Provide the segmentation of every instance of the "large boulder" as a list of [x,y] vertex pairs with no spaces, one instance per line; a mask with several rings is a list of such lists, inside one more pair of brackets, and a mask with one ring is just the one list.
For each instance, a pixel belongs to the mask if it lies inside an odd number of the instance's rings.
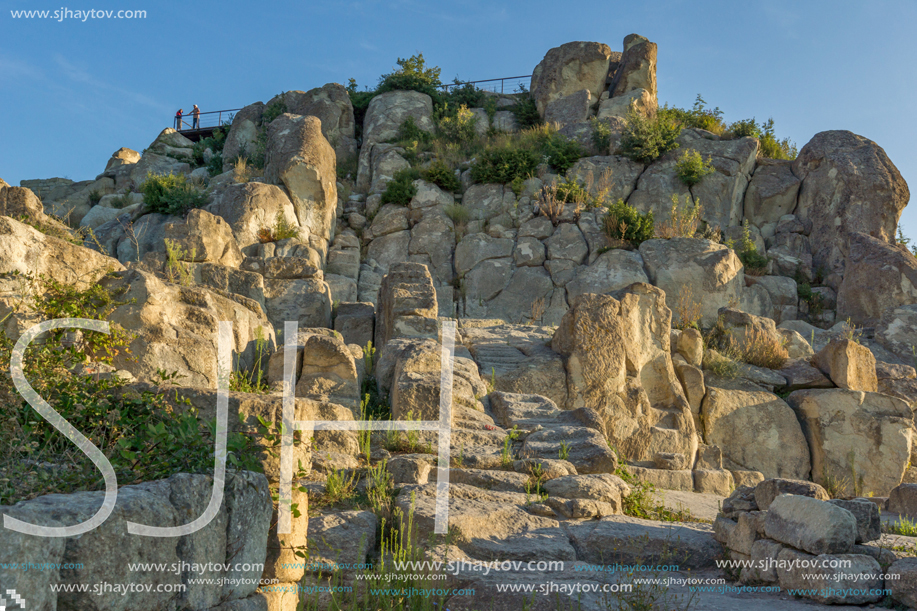
[[435,338],[437,334],[437,298],[430,274],[423,264],[403,262],[393,265],[391,270],[383,279],[378,298],[378,313],[376,322],[374,346],[381,352],[389,340],[402,337],[423,338]]
[[101,280],[100,284],[114,293],[123,303],[110,314],[109,321],[117,324],[133,334],[129,353],[115,356],[115,366],[129,371],[140,379],[155,380],[159,371],[176,372],[184,385],[215,389],[217,385],[217,334],[219,321],[230,321],[234,324],[232,349],[240,369],[249,369],[257,363],[259,339],[266,343],[265,350],[272,350],[274,343],[273,327],[256,302],[241,296],[224,296],[202,287],[185,287],[166,283],[145,272],[131,270],[110,275]]
[[703,401],[701,412],[705,442],[722,448],[724,464],[728,469],[760,471],[767,478],[780,478],[803,479],[808,478],[811,468],[808,445],[793,410],[781,399],[774,394],[761,390],[754,390],[752,386],[747,389],[733,389],[714,386],[712,380],[708,379],[706,396]]
[[330,83],[306,92],[298,91],[289,91],[281,94],[268,102],[267,106],[282,100],[286,108],[286,112],[297,115],[319,117],[322,127],[322,132],[334,149],[339,159],[354,158],[357,152],[357,144],[355,138],[355,126],[353,109],[349,94],[344,86],[337,83]]
[[883,347],[906,362],[913,362],[915,345],[917,347],[917,304],[889,308],[884,312],[875,329],[875,339]]
[[204,208],[227,221],[232,229],[236,241],[241,249],[245,249],[262,241],[258,234],[263,230],[270,230],[274,228],[279,216],[285,219],[287,223],[296,228],[299,224],[294,206],[285,192],[277,186],[256,182],[228,186],[217,201]]
[[31,224],[46,222],[46,217],[41,200],[29,189],[21,187],[10,187],[4,183],[0,188],[0,216],[6,216],[21,221],[25,220]]
[[813,364],[832,380],[837,387],[852,390],[871,392],[876,392],[878,388],[875,357],[870,349],[850,339],[834,339],[814,356]]
[[334,232],[333,222],[337,205],[336,170],[336,157],[333,149],[321,132],[321,122],[317,117],[283,114],[272,121],[268,129],[264,176],[266,181],[273,184],[284,185],[294,206],[299,224],[312,240],[317,240],[324,255]]
[[657,239],[644,241],[639,248],[648,276],[653,284],[665,291],[668,307],[678,312],[679,304],[691,306],[696,304],[701,316],[701,325],[710,326],[717,320],[719,308],[739,302],[745,287],[743,266],[734,251],[725,246],[708,240],[688,238],[676,238],[667,240]]
[[905,247],[859,232],[848,234],[847,256],[844,269],[844,276],[837,293],[837,320],[850,320],[853,324],[864,326],[874,326],[888,309],[903,305],[917,303],[917,258]]
[[364,193],[369,189],[371,182],[371,155],[375,144],[392,140],[396,137],[401,124],[410,117],[420,130],[433,133],[434,128],[432,99],[428,95],[414,91],[390,91],[375,97],[371,100],[366,112],[363,127],[363,141],[360,153],[356,189]]
[[147,150],[154,153],[171,157],[184,161],[190,162],[192,159],[192,149],[195,143],[190,140],[174,129],[170,128],[165,128],[157,137]]
[[598,156],[581,158],[568,170],[567,177],[581,183],[589,191],[590,195],[597,196],[604,191],[607,201],[627,200],[636,187],[638,179],[644,170],[644,166],[620,155]]
[[530,91],[540,113],[544,116],[549,103],[555,100],[584,89],[590,93],[593,100],[598,100],[605,88],[606,80],[610,70],[621,58],[620,54],[613,52],[606,44],[594,42],[570,42],[548,51],[543,59],[534,69],[531,80]]
[[813,554],[842,554],[850,552],[857,538],[857,523],[852,513],[836,505],[820,500],[808,497],[788,494],[779,496],[770,504],[765,521],[764,530],[769,538]]
[[647,284],[635,284],[613,296],[588,294],[579,296],[564,316],[552,340],[551,348],[564,357],[567,374],[567,409],[589,407],[596,410],[605,421],[608,438],[630,461],[651,462],[657,452],[679,452],[692,457],[697,449],[693,417],[674,370],[670,355],[669,332],[672,312],[665,306],[663,292]]
[[171,157],[150,151],[146,151],[140,161],[131,166],[130,175],[130,182],[135,190],[147,179],[148,175],[190,174],[191,170],[189,163],[175,159]]
[[793,173],[802,180],[796,216],[813,223],[810,236],[814,265],[826,269],[826,274],[843,273],[849,233],[862,232],[888,243],[894,243],[898,220],[909,199],[909,190],[900,173],[881,147],[872,141],[848,131],[825,131],[817,134],[802,149],[793,164]]
[[787,399],[800,421],[811,451],[813,479],[821,484],[831,479],[848,493],[886,495],[900,483],[910,460],[914,427],[913,414],[908,404],[900,399],[877,393],[836,389],[832,390],[803,390],[792,393]]
[[577,267],[574,278],[565,285],[568,302],[572,302],[580,295],[587,293],[605,294],[622,289],[635,283],[648,283],[649,279],[644,271],[643,260],[639,253],[620,249],[612,249],[600,255],[591,265]]
[[792,172],[792,162],[783,160],[772,160],[764,158],[758,160],[744,197],[743,217],[759,228],[772,223],[776,224],[782,216],[793,213],[796,208],[798,192],[801,182]]
[[224,143],[222,155],[223,159],[223,171],[231,170],[237,157],[245,157],[250,159],[254,153],[259,136],[259,131],[265,106],[262,102],[257,102],[241,109],[234,115],[232,123]]
[[624,38],[624,51],[620,58],[620,62],[608,90],[612,98],[624,95],[632,91],[641,89],[647,91],[654,100],[657,94],[656,70],[657,50],[657,45],[644,37],[635,34],[631,34]]
[[106,172],[114,168],[124,165],[129,165],[136,164],[141,158],[141,154],[131,149],[123,147],[113,153],[106,165]]
[[[17,272],[21,274],[31,274],[36,277],[45,276],[58,282],[84,290],[97,282],[108,273],[124,270],[123,266],[115,259],[64,240],[46,235],[30,226],[5,216],[0,217],[0,273]],[[11,279],[0,280],[4,284],[3,296],[18,293],[19,280]]]
[[176,255],[177,260],[192,262],[208,262],[237,268],[244,258],[234,238],[232,229],[224,219],[201,209],[195,209],[190,211],[184,219],[167,223],[163,228],[165,240],[169,240],[173,248],[180,249],[180,254]]

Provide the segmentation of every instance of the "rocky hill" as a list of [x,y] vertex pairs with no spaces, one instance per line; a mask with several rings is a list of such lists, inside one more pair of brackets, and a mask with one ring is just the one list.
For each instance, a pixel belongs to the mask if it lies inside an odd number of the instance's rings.
[[[234,611],[310,608],[459,609],[567,609],[569,601],[539,594],[546,582],[588,609],[640,608],[639,601],[656,600],[660,608],[810,608],[786,594],[831,604],[885,603],[917,607],[917,484],[917,259],[895,236],[909,188],[880,145],[847,131],[820,132],[800,149],[753,119],[727,124],[700,99],[691,111],[658,105],[655,44],[633,33],[618,52],[599,42],[572,42],[550,50],[534,69],[529,90],[497,95],[466,85],[444,90],[421,56],[405,60],[372,91],[332,84],[247,105],[222,129],[198,143],[166,128],[142,154],[122,147],[94,180],[45,179],[0,186],[0,315],[4,371],[14,359],[13,343],[42,319],[85,318],[108,321],[112,333],[47,331],[25,357],[32,386],[104,451],[124,488],[107,526],[77,537],[47,539],[0,529],[1,562],[81,562],[80,568],[27,573],[0,563],[0,583],[27,595],[31,608]],[[48,526],[72,526],[95,512],[104,496],[97,470],[19,399],[8,375],[3,378],[6,455],[0,457],[0,513]],[[440,462],[437,431],[325,430],[296,437],[293,533],[278,532],[278,491],[286,341],[295,347],[295,421],[439,421],[443,404],[450,406],[449,468]],[[220,321],[232,321],[232,373],[229,380],[230,482],[217,519],[201,532],[143,547],[124,522],[183,524],[202,513],[212,480]],[[747,597],[726,587],[705,593],[670,584],[621,586],[662,572],[608,571],[613,564],[673,565],[700,577],[772,588]],[[103,596],[53,590],[52,585],[90,583],[182,583],[186,589]],[[171,576],[126,569],[133,562],[230,563],[212,571],[222,586],[196,584],[193,571]],[[391,559],[458,562],[446,580],[391,566]],[[437,483],[449,476],[449,535],[435,535]],[[440,588],[434,596],[380,595],[374,588]],[[481,571],[482,562],[515,561],[514,569]],[[451,360],[446,322],[458,322]]]

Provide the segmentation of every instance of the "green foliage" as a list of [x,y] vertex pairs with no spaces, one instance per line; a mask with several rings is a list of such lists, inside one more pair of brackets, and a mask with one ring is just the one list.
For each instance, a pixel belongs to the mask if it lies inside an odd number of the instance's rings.
[[447,114],[441,118],[437,126],[440,136],[447,142],[463,144],[472,142],[476,137],[476,132],[477,116],[464,104],[460,106],[455,114],[451,116]]
[[[195,143],[192,149],[192,159],[195,168],[200,167],[207,167],[210,176],[215,176],[222,173],[223,160],[222,153],[228,133],[228,127],[219,127],[213,130],[212,136],[202,139]],[[204,154],[209,147],[213,155],[209,163],[205,163]]]
[[592,144],[599,153],[604,155],[609,153],[611,142],[611,131],[610,124],[606,121],[601,120],[597,118],[591,118],[590,121],[592,130],[591,135]]
[[447,91],[440,94],[444,106],[455,108],[463,106],[470,108],[485,107],[489,98],[485,92],[479,89],[472,83],[463,83],[457,78],[453,81],[455,86],[451,86]]
[[911,239],[905,236],[901,227],[899,225],[897,232],[896,244],[904,247],[908,249],[911,254],[917,256],[917,244],[911,245]]
[[259,241],[262,243],[269,243],[291,238],[298,237],[300,229],[288,221],[281,210],[276,215],[273,227],[263,227],[259,229],[258,234]]
[[130,196],[130,193],[124,193],[119,195],[111,200],[111,204],[112,208],[118,209],[122,209],[127,207],[133,204],[133,201]]
[[288,109],[285,100],[285,92],[281,92],[275,99],[266,106],[262,114],[261,124],[266,126],[282,114],[286,113]]
[[657,494],[655,486],[651,483],[640,480],[632,474],[624,463],[620,463],[614,474],[627,483],[631,488],[630,494],[622,499],[623,514],[633,517],[661,521],[677,522],[695,521],[689,510],[685,509],[674,511],[666,507]]
[[382,75],[375,94],[396,90],[412,90],[427,94],[436,101],[439,97],[438,89],[442,84],[440,80],[441,68],[434,66],[428,67],[422,53],[406,58],[398,58],[396,62],[400,68],[388,74]]
[[408,116],[399,127],[395,141],[401,143],[419,142],[424,143],[428,143],[433,140],[433,135],[419,127],[412,116]]
[[[24,375],[39,395],[102,451],[112,464],[121,485],[167,477],[177,472],[212,473],[215,422],[203,424],[187,402],[163,392],[131,391],[123,387],[119,377],[98,374],[100,366],[110,365],[116,356],[128,357],[131,335],[113,323],[110,334],[83,330],[81,341],[67,328],[51,331],[46,342],[33,343],[23,356]],[[4,424],[0,432],[0,444],[6,449],[0,456],[0,504],[10,504],[45,494],[104,489],[104,482],[96,466],[71,442],[46,421],[17,393],[9,372],[13,341],[0,333],[0,417]],[[35,298],[28,304],[42,320],[67,317],[107,320],[115,307],[125,304],[99,282],[82,291],[47,278],[10,274],[34,290]],[[258,470],[251,444],[239,434],[229,434],[229,466]]]
[[143,195],[146,207],[152,212],[174,215],[182,215],[194,208],[199,208],[207,204],[206,195],[189,182],[184,174],[154,175],[150,173],[140,187],[140,191]]
[[710,158],[705,162],[700,153],[695,150],[686,150],[680,155],[675,167],[677,175],[682,182],[688,186],[693,186],[700,182],[706,176],[716,171],[710,166]]
[[659,112],[655,117],[645,118],[635,111],[631,110],[628,115],[628,122],[621,139],[620,149],[623,154],[636,162],[648,164],[654,161],[669,151],[679,146],[676,140],[681,130],[681,125],[668,114]]
[[713,109],[707,108],[703,99],[699,93],[691,110],[681,109],[665,105],[656,112],[661,119],[673,122],[681,127],[703,129],[718,134],[724,133],[726,125],[722,118],[723,112],[717,107]]
[[417,193],[417,188],[413,185],[413,181],[421,178],[421,171],[415,168],[405,168],[395,173],[391,181],[387,184],[386,189],[382,194],[381,205],[394,204],[407,206]]
[[516,104],[508,108],[514,115],[520,131],[541,125],[543,122],[534,99],[523,84],[520,84],[518,92]]
[[606,213],[603,219],[603,230],[608,237],[614,240],[621,240],[630,242],[633,246],[637,246],[644,241],[654,237],[654,221],[653,212],[649,211],[644,214],[639,213],[635,208],[625,203],[623,199],[618,199],[617,201],[606,205]]
[[89,193],[88,197],[90,205],[93,206],[97,205],[103,196],[101,192],[97,190],[94,190]]
[[454,202],[453,204],[447,205],[444,209],[445,214],[457,225],[467,223],[470,218],[470,214],[467,208],[462,205]]
[[424,180],[435,184],[447,192],[457,192],[460,188],[460,183],[454,172],[443,161],[435,161],[422,171],[422,176]]
[[743,223],[743,236],[738,246],[730,240],[726,241],[726,245],[734,250],[744,266],[746,272],[752,275],[763,275],[766,271],[768,263],[767,257],[758,253],[755,243],[750,236],[750,228],[747,218]]
[[539,151],[543,161],[549,164],[558,174],[565,174],[575,162],[584,156],[584,152],[578,142],[552,131],[540,136]]
[[269,392],[269,386],[264,376],[266,363],[266,357],[265,350],[267,346],[267,341],[263,333],[263,329],[259,326],[256,330],[256,348],[255,363],[251,371],[243,371],[238,368],[238,358],[235,370],[230,375],[229,390],[253,394],[265,394]]
[[512,183],[516,178],[524,180],[534,175],[539,160],[532,150],[508,147],[501,147],[486,150],[479,155],[471,168],[471,179],[479,183],[494,183],[503,184]]
[[885,533],[911,537],[917,537],[917,521],[911,520],[904,516],[900,516],[896,522],[884,522],[882,530]]
[[772,118],[759,125],[753,118],[735,122],[728,127],[734,137],[742,137],[747,136],[754,137],[759,140],[761,156],[774,159],[791,160],[796,158],[798,152],[794,143],[789,138],[778,139],[774,132],[774,122]]

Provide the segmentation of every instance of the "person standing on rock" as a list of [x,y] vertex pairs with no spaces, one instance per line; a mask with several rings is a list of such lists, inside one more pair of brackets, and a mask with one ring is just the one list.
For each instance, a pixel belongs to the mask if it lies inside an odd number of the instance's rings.
[[183,109],[179,109],[175,116],[175,130],[181,131],[182,127],[182,123]]
[[193,107],[192,116],[193,114],[193,129],[200,129],[200,116],[201,112],[198,106],[195,104]]

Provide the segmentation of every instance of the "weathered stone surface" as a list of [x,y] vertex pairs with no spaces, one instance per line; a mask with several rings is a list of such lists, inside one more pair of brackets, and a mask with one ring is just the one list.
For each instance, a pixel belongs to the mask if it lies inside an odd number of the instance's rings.
[[[398,484],[427,484],[431,470],[431,465],[429,460],[416,456],[405,455],[407,456],[398,456],[390,460],[387,464],[387,469],[392,475],[394,482]],[[456,470],[452,470],[450,477],[450,482],[460,483],[457,479],[453,479],[455,475]]]
[[300,327],[331,327],[332,296],[328,284],[317,278],[303,278],[301,279],[265,279],[265,299],[267,316],[276,329],[282,329],[285,321],[297,321]]
[[903,558],[898,560],[888,568],[887,574],[898,576],[895,580],[891,577],[886,580],[886,585],[890,590],[895,601],[909,607],[917,607],[917,558]]
[[735,488],[735,483],[730,471],[722,469],[698,469],[693,471],[694,491],[698,493],[713,494],[723,496],[729,495]]
[[276,506],[271,521],[271,528],[268,536],[267,549],[263,579],[275,578],[283,582],[299,582],[305,573],[304,560],[295,552],[306,553],[308,544],[309,506],[308,493],[294,486],[292,490],[291,502],[297,505],[296,509],[301,515],[297,517],[291,517],[292,532],[282,534],[277,532],[277,527],[279,523],[279,514]]
[[[579,474],[602,473],[613,473],[617,467],[617,458],[602,434],[590,428],[562,425],[532,433],[527,436],[519,454],[520,458],[561,458],[572,463]],[[562,453],[564,446],[568,450],[565,458]]]
[[657,89],[656,80],[656,67],[657,45],[636,34],[631,34],[624,38],[624,50],[609,90],[611,98],[616,97],[638,89],[646,90],[652,98],[656,98]]
[[366,510],[353,510],[321,514],[310,519],[309,530],[309,563],[335,565],[364,564],[368,553],[375,547],[378,519],[373,512]]
[[810,497],[794,495],[781,495],[774,499],[768,508],[765,524],[766,535],[770,538],[813,554],[841,554],[849,552],[855,542],[857,535],[857,524],[853,514],[843,508]]
[[863,543],[878,540],[881,535],[879,509],[876,504],[866,500],[852,500],[834,499],[829,501],[831,503],[849,511],[853,515],[856,520],[857,526],[857,532],[856,543]]
[[568,178],[573,178],[579,182],[594,196],[598,195],[600,191],[607,189],[606,196],[608,201],[627,200],[636,187],[638,179],[643,171],[645,166],[620,155],[581,157],[568,171]]
[[567,384],[563,358],[549,347],[553,330],[545,327],[521,326],[501,325],[474,328],[463,326],[462,331],[464,341],[479,367],[483,377],[493,381],[495,390],[513,393],[536,393],[549,399],[559,406],[565,406],[567,399]]
[[344,303],[338,304],[334,318],[334,329],[342,334],[344,344],[354,344],[363,347],[373,340],[375,314],[374,305],[370,303]]
[[876,372],[876,361],[874,355],[867,347],[848,339],[837,339],[832,341],[815,355],[813,363],[840,388],[859,391],[876,392],[878,383]]
[[286,107],[286,112],[297,115],[317,116],[321,120],[322,133],[335,150],[336,155],[339,159],[354,158],[357,153],[357,144],[355,138],[355,126],[353,109],[349,94],[343,85],[336,83],[330,83],[306,92],[298,91],[286,91],[268,102],[268,106],[281,99]]
[[728,467],[762,472],[767,478],[780,478],[801,479],[807,478],[811,469],[808,445],[793,410],[782,400],[772,393],[755,391],[735,390],[710,386],[709,381],[701,412],[706,442],[721,446]]
[[913,356],[913,347],[917,345],[917,311],[917,304],[890,308],[883,313],[875,331],[875,338],[878,343],[898,357],[906,362],[912,362]]
[[586,293],[605,294],[622,289],[636,282],[648,283],[649,280],[644,270],[642,258],[639,253],[618,249],[613,249],[602,254],[590,265],[577,268],[575,277],[565,285],[568,303],[573,303],[578,296]]
[[817,134],[802,149],[793,164],[793,173],[802,180],[796,215],[804,220],[811,220],[813,224],[810,236],[814,264],[825,268],[830,274],[843,272],[849,233],[862,232],[889,243],[894,243],[896,226],[902,211],[910,198],[906,183],[883,149],[870,140],[847,131],[825,131]]
[[250,182],[230,186],[223,192],[219,199],[204,209],[222,218],[229,223],[239,247],[243,249],[256,244],[260,243],[259,232],[265,229],[273,229],[279,215],[294,227],[298,227],[299,223],[294,206],[285,192],[277,186],[263,183]]
[[400,337],[437,337],[437,300],[431,277],[425,265],[414,263],[396,263],[383,279],[379,294],[374,346],[381,351],[389,340]]
[[192,262],[208,262],[237,268],[244,258],[234,238],[232,229],[225,220],[202,209],[195,209],[188,212],[187,216],[181,221],[166,223],[163,229],[165,238],[181,249],[181,254],[177,256],[177,260]]
[[[0,216],[0,273],[16,272],[38,276],[45,276],[67,285],[72,285],[81,290],[85,290],[111,271],[120,271],[124,269],[117,260],[99,253],[44,234],[30,226],[5,216]],[[4,295],[17,295],[21,289],[17,289],[19,282],[14,279],[0,280]],[[8,187],[0,191],[9,191]]]
[[135,333],[130,345],[132,355],[117,355],[114,364],[120,369],[126,369],[139,378],[153,379],[158,371],[176,372],[185,377],[182,383],[214,389],[217,383],[217,322],[233,321],[233,352],[238,355],[240,369],[247,369],[255,365],[257,337],[267,340],[267,349],[274,350],[274,329],[257,303],[240,296],[225,297],[201,287],[183,287],[165,283],[150,274],[134,270],[118,273],[100,280],[100,284],[119,295],[121,300],[126,302],[111,313],[108,320]]
[[624,516],[612,516],[596,521],[581,522],[570,526],[568,530],[574,544],[581,554],[581,559],[590,562],[602,563],[608,561],[608,550],[615,550],[615,558],[619,563],[663,564],[673,557],[679,558],[679,565],[683,568],[704,568],[714,566],[714,559],[720,556],[723,548],[714,540],[711,526],[682,523],[665,523]]
[[432,132],[434,128],[432,117],[432,99],[428,95],[413,91],[390,91],[375,97],[371,100],[364,119],[363,130],[363,143],[360,152],[356,189],[362,192],[367,192],[371,183],[371,156],[375,144],[395,139],[402,123],[410,117],[422,131]]
[[621,56],[613,51],[605,44],[593,42],[570,42],[548,51],[544,58],[533,71],[530,87],[531,95],[535,99],[538,110],[544,117],[548,104],[552,101],[580,90],[585,89],[589,91],[593,99],[597,100],[605,88],[605,84],[612,62],[617,62]]
[[[807,561],[812,562],[808,566],[829,567],[824,570],[810,571],[803,568],[784,569],[778,567],[778,580],[782,588],[805,592],[804,597],[826,604],[856,605],[879,601],[883,597],[880,593],[884,580],[880,577],[882,570],[878,562],[870,556],[859,554],[823,554],[816,557],[785,548],[777,556],[778,562]],[[849,586],[855,579],[856,589]]]
[[771,478],[760,483],[754,488],[753,496],[756,507],[762,511],[766,511],[775,498],[783,494],[811,497],[820,500],[826,501],[830,498],[825,490],[819,485],[809,481]]
[[801,182],[792,172],[792,162],[780,160],[759,159],[745,194],[743,218],[760,228],[769,223],[777,223],[783,215],[792,214],[796,208],[798,192]]
[[598,119],[621,118],[626,119],[631,111],[645,117],[652,117],[657,113],[658,103],[655,96],[645,89],[634,89],[619,96],[607,98],[600,101],[599,107],[596,115]]
[[232,125],[227,135],[223,148],[223,172],[232,170],[235,159],[240,156],[249,158],[253,155],[258,138],[263,112],[265,107],[264,103],[259,101],[243,108],[234,114]]
[[[464,484],[450,486],[449,496],[450,526],[453,537],[451,543],[473,557],[496,557],[517,560],[574,560],[576,554],[567,537],[556,520],[533,515],[525,510],[526,494],[488,491]],[[414,510],[415,540],[425,541],[432,532],[435,522],[436,484],[430,484],[423,486],[405,486],[395,502],[406,515],[413,505]]]
[[45,214],[41,200],[29,189],[21,187],[11,187],[3,184],[0,188],[0,216],[7,216],[22,221],[23,217],[31,223],[45,222],[47,218]]
[[888,501],[888,507],[889,511],[903,515],[912,516],[917,516],[917,484],[911,483],[897,485],[889,494]]
[[913,416],[909,405],[900,399],[874,393],[838,389],[834,390],[800,390],[790,395],[788,402],[796,412],[811,450],[813,479],[820,482],[830,475],[846,483],[847,491],[852,493],[854,484],[849,478],[850,473],[856,473],[857,484],[862,492],[884,496],[899,484],[910,459],[913,433]]
[[629,470],[639,481],[643,481],[652,484],[658,488],[666,490],[675,490],[689,492],[694,492],[694,483],[692,471],[688,468],[681,470],[674,470],[633,466],[628,466]]
[[544,118],[547,123],[555,123],[561,126],[584,122],[589,118],[591,109],[595,101],[589,90],[585,88],[575,92],[552,100],[545,105]]
[[917,259],[902,245],[897,245],[865,233],[850,233],[846,238],[847,255],[844,266],[844,277],[838,290],[837,301],[837,320],[851,319],[854,324],[861,326],[874,326],[889,309],[917,302]]
[[629,494],[631,487],[618,477],[610,474],[595,474],[591,475],[574,475],[552,479],[544,483],[544,488],[550,495],[570,499],[589,499],[604,502],[612,505],[615,509],[614,513],[621,513],[621,499]]
[[337,199],[336,180],[336,159],[334,150],[323,135],[321,121],[316,117],[283,114],[269,123],[266,149],[264,177],[266,182],[285,186],[295,210],[300,227],[309,236],[301,236],[320,240],[323,255],[332,236]]
[[665,292],[668,307],[675,308],[681,300],[698,303],[702,315],[701,324],[709,327],[716,321],[719,308],[738,301],[744,288],[744,272],[741,262],[731,249],[707,240],[684,238],[667,240],[656,239],[644,241],[639,247],[650,281]]
[[190,165],[186,162],[180,161],[168,156],[157,154],[153,152],[147,152],[142,157],[140,161],[132,166],[130,170],[130,183],[135,188],[139,187],[147,178],[149,174],[159,175],[174,174],[190,174],[191,170]]
[[811,365],[808,360],[801,358],[788,361],[779,372],[786,380],[785,391],[792,391],[813,388],[833,388],[834,384],[823,374],[816,368]]

